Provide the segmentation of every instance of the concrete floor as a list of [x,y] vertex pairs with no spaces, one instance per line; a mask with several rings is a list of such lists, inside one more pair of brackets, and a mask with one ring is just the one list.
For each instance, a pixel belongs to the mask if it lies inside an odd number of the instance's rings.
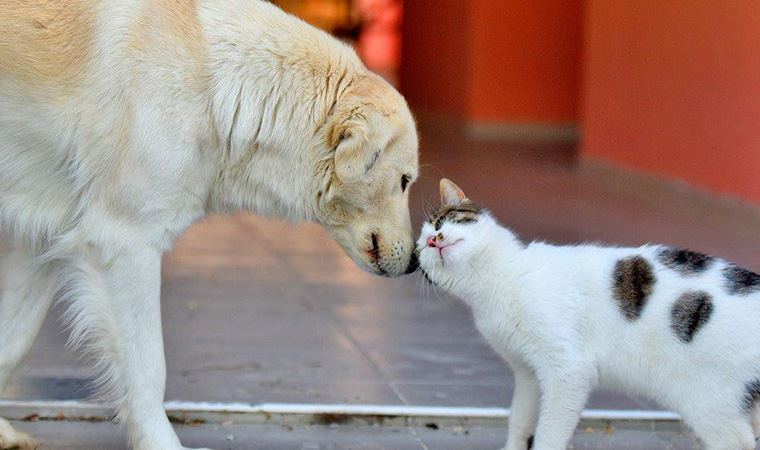
[[[469,313],[460,303],[432,290],[419,276],[388,280],[360,272],[318,226],[288,224],[241,214],[226,218],[212,218],[191,228],[164,261],[163,308],[168,370],[167,398],[189,401],[335,403],[459,406],[508,406],[513,382],[507,368],[482,341],[473,328]],[[474,201],[483,204],[526,239],[543,239],[562,243],[592,241],[633,245],[652,241],[679,245],[725,257],[760,271],[760,213],[756,207],[698,192],[676,183],[664,183],[594,164],[577,163],[569,146],[537,146],[469,141],[463,134],[435,128],[422,130],[423,175],[413,192],[413,214],[417,223],[437,200],[436,183],[442,174],[457,181]],[[498,448],[503,430],[474,431],[465,437],[422,430],[430,444],[412,431],[354,430],[376,444],[352,447],[339,431],[325,433],[314,429],[283,431],[267,427],[239,432],[256,439],[217,448],[408,448]],[[86,370],[63,345],[65,336],[52,313],[26,362],[4,396],[13,399],[81,399],[88,394]],[[39,422],[30,425],[48,448],[111,448],[110,425]],[[656,403],[609,393],[596,393],[588,407],[615,409],[657,408]],[[211,445],[202,429],[182,429],[193,444]],[[61,433],[78,435],[76,444],[56,444]],[[646,448],[615,446],[603,448]]]
[[[270,425],[229,425],[176,426],[178,433],[184,445],[194,447],[208,447],[220,450],[467,450],[475,449],[495,450],[504,447],[506,431],[500,428],[444,428],[435,430],[426,428],[325,426],[297,427]],[[31,433],[43,442],[42,450],[124,450],[126,437],[122,429],[112,424],[100,423],[42,422],[31,423],[14,423],[18,428]],[[690,436],[676,432],[656,433],[627,430],[580,430],[573,439],[569,450],[599,450],[604,449],[627,450],[663,449],[676,450],[691,450],[700,448]]]

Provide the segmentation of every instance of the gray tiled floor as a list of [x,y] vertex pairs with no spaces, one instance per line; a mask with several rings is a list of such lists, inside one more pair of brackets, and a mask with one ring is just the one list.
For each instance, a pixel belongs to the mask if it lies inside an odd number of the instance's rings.
[[[482,341],[473,328],[468,311],[453,299],[437,296],[415,278],[385,280],[355,270],[340,250],[316,226],[291,227],[277,222],[246,216],[211,220],[194,227],[167,258],[164,270],[163,302],[169,378],[166,398],[190,401],[358,403],[469,406],[508,406],[512,384],[507,368]],[[87,395],[86,369],[63,346],[63,337],[51,315],[28,360],[5,395],[11,398],[77,399]],[[642,403],[599,393],[592,401],[592,407],[641,408]],[[280,240],[287,235],[295,252],[284,249]],[[315,275],[326,267],[344,268],[336,273]],[[309,252],[317,252],[317,257],[303,258]]]

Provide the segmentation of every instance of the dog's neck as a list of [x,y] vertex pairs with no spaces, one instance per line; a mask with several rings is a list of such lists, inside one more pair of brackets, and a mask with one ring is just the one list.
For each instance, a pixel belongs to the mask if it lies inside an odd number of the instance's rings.
[[201,11],[201,19],[209,38],[208,61],[210,68],[210,110],[219,150],[218,174],[210,191],[209,209],[214,212],[226,212],[239,209],[296,220],[316,220],[318,215],[316,193],[332,174],[327,161],[333,158],[325,144],[327,140],[326,120],[350,77],[365,70],[353,51],[347,47],[337,50],[333,40],[326,34],[310,27],[266,2],[230,2],[213,2]]

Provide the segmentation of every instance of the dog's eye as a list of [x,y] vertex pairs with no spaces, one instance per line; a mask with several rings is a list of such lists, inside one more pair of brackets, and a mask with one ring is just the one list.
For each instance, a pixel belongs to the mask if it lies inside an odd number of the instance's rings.
[[401,186],[402,192],[406,192],[405,191],[410,181],[410,177],[407,175],[402,175],[401,180]]

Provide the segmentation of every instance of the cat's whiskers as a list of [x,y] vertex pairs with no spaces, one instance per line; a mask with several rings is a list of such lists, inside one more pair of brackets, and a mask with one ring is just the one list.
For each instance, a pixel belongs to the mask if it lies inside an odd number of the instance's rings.
[[[416,289],[418,290],[422,290],[424,285],[426,284],[426,280],[424,275],[419,269],[415,274],[417,278],[416,279]],[[427,289],[426,285],[424,288],[425,290]]]
[[434,204],[427,200],[425,200],[423,204],[423,211],[425,220],[426,220],[431,217],[434,212],[436,211],[437,207],[433,205]]
[[441,301],[443,300],[438,291],[436,284],[432,281],[435,274],[433,271],[436,270],[432,267],[430,273],[427,273],[420,267],[419,271],[425,281],[427,281],[425,291],[426,299],[429,299],[429,293],[431,288],[434,293],[437,299]]
[[424,272],[420,267],[415,273],[417,277],[417,284],[416,288],[419,290],[424,290],[424,293],[426,300],[429,299],[429,289],[427,284],[431,284],[427,276]]

